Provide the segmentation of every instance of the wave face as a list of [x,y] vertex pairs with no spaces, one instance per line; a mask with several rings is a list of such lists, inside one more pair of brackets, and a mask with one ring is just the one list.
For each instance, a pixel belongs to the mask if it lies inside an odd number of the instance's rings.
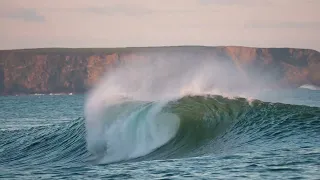
[[12,129],[0,130],[0,134],[1,138],[0,142],[2,146],[0,149],[0,168],[2,165],[4,169],[13,166],[14,168],[21,167],[21,168],[47,165],[48,166],[55,166],[63,164],[67,164],[72,162],[79,163],[83,162],[90,156],[86,148],[85,133],[85,128],[83,119],[80,118],[70,122],[53,125],[35,127],[19,129]]
[[[121,161],[134,160],[160,159],[194,157],[207,155],[224,151],[236,150],[238,147],[248,143],[269,143],[290,137],[299,139],[305,137],[318,137],[320,130],[320,109],[317,107],[267,103],[256,100],[251,102],[243,98],[237,98],[231,99],[220,96],[209,96],[185,96],[176,100],[170,101],[165,103],[157,102],[149,102],[125,101],[115,106],[110,107],[103,118],[113,120],[112,122],[108,121],[102,125],[101,132],[95,135],[94,144],[89,144],[90,150],[95,156],[96,160],[100,163],[107,163]],[[109,111],[113,112],[112,116]]]
[[200,61],[195,65],[194,60],[172,60],[135,63],[129,62],[108,73],[88,95],[86,100],[85,109],[86,142],[88,150],[93,156],[91,160],[97,163],[106,163],[152,159],[179,158],[201,156],[232,149],[242,143],[247,143],[252,141],[268,143],[270,139],[279,139],[293,135],[300,136],[299,132],[303,129],[303,134],[313,137],[319,136],[319,109],[310,107],[266,103],[256,100],[251,100],[263,87],[263,81],[257,81],[249,80],[235,69],[230,69],[229,63]]
[[[175,159],[224,154],[235,154],[243,152],[253,152],[257,153],[281,150],[308,148],[315,148],[311,153],[312,157],[306,157],[311,163],[318,162],[316,150],[319,146],[320,126],[320,108],[306,106],[264,102],[257,100],[249,101],[244,98],[228,98],[217,95],[187,95],[180,98],[164,101],[140,101],[124,99],[106,107],[100,117],[102,121],[92,121],[98,124],[89,124],[87,119],[80,118],[72,121],[51,125],[19,129],[1,129],[0,150],[0,168],[5,172],[19,169],[24,171],[32,167],[39,169],[51,167],[78,167],[82,169],[89,163],[98,163],[102,164],[123,161],[159,160],[168,159]],[[53,171],[49,168],[48,172]]]

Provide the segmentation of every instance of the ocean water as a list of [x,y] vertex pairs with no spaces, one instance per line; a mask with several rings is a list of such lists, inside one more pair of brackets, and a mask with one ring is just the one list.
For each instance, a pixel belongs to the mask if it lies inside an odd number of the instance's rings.
[[0,179],[320,179],[320,91],[304,89],[272,91],[260,93],[255,99],[235,98],[211,94],[193,95],[185,95],[171,100],[145,100],[125,99],[111,103],[105,106],[99,101],[87,100],[87,95],[46,95],[12,96],[0,97]]
[[0,179],[154,179],[320,179],[320,91],[308,89],[309,85],[295,90],[270,91],[266,89],[265,76],[259,78],[259,74],[249,79],[240,72],[233,68],[232,62],[222,61],[213,61],[209,59],[193,59],[189,55],[179,59],[158,59],[154,61],[128,61],[108,71],[86,95],[40,95],[0,97]]

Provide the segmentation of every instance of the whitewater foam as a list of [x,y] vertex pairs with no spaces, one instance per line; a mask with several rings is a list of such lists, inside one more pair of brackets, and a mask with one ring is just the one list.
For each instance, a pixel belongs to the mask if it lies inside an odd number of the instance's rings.
[[310,84],[306,84],[301,86],[298,88],[302,88],[312,90],[320,90],[320,87]]

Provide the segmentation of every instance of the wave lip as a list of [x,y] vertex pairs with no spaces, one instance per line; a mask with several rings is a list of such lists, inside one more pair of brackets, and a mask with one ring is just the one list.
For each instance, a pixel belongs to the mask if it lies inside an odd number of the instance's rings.
[[[120,101],[118,104],[108,105],[104,111],[104,115],[95,116],[95,121],[86,120],[88,133],[87,142],[89,151],[94,154],[97,162],[102,163],[107,163],[119,161],[129,160],[141,157],[152,159],[189,156],[201,153],[198,151],[191,151],[191,149],[195,149],[218,136],[234,123],[237,119],[250,105],[244,98],[230,99],[219,96],[185,96],[179,99],[161,102],[161,101],[154,102],[146,101]],[[99,125],[94,123],[99,121]],[[152,155],[146,156],[151,153]]]
[[[144,103],[136,105],[128,103],[130,104],[122,104],[121,107],[120,114],[115,115],[118,116],[106,125],[104,131],[104,140],[106,143],[106,153],[103,158],[102,162],[112,162],[122,160],[126,160],[145,155],[151,152],[155,149],[163,145],[175,135],[179,126],[179,119],[175,114],[161,112],[163,104],[159,103]],[[108,114],[105,118],[108,120]],[[131,106],[129,107],[122,107],[124,106]],[[129,112],[127,108],[130,108]]]

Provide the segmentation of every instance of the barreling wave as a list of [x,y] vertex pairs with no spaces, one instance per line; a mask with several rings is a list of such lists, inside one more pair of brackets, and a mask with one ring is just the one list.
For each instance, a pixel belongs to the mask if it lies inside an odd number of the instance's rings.
[[317,107],[313,107],[283,104],[279,103],[268,103],[256,100],[250,101],[244,98],[228,98],[216,95],[188,96],[165,102],[159,102],[137,101],[125,100],[118,104],[107,108],[103,117],[104,121],[102,132],[95,134],[93,145],[88,141],[89,149],[94,155],[96,162],[101,163],[107,163],[131,160],[135,161],[140,160],[160,159],[194,157],[229,151],[236,151],[240,147],[244,148],[249,144],[264,144],[275,143],[275,139],[285,139],[286,137],[303,136],[316,137],[320,135],[320,109]]
[[[257,137],[264,137],[263,133],[281,137],[284,134],[296,133],[300,127],[311,128],[310,132],[305,132],[301,134],[315,133],[315,129],[319,129],[319,109],[302,106],[298,108],[292,105],[282,105],[267,103],[256,100],[251,100],[259,90],[263,89],[265,83],[261,80],[251,81],[228,62],[220,61],[196,60],[188,59],[177,59],[136,62],[126,62],[106,74],[89,93],[86,100],[85,109],[86,140],[88,151],[93,154],[92,161],[99,163],[107,163],[131,160],[178,158],[200,156],[223,151],[224,152],[231,150],[239,143],[249,141],[263,142],[263,138],[257,140]],[[310,120],[300,122],[299,114],[307,114],[305,118]],[[303,125],[295,125],[291,127],[285,127],[299,122]],[[315,123],[314,127],[309,127],[309,123]]]
[[73,121],[55,125],[29,128],[28,129],[0,131],[1,138],[0,159],[0,166],[7,168],[11,166],[15,168],[33,166],[58,166],[71,163],[79,164],[86,163],[110,163],[122,161],[134,161],[194,157],[231,152],[240,152],[244,149],[255,151],[255,148],[273,148],[278,145],[291,146],[301,145],[306,147],[316,143],[320,134],[320,107],[314,107],[276,103],[268,103],[256,100],[250,101],[244,98],[228,98],[216,95],[187,96],[165,102],[157,101],[137,101],[126,99],[105,108],[101,123],[89,132],[87,120],[80,118]]
[[[152,157],[171,157],[169,156],[176,153],[175,157],[180,156],[194,148],[208,141],[212,140],[238,119],[246,110],[250,104],[244,99],[229,100],[220,96],[186,96],[176,100],[162,102],[136,101],[127,100],[121,101],[117,104],[107,107],[100,125],[101,129],[92,129],[95,134],[88,142],[89,148],[98,158],[103,158],[102,162],[109,162],[133,159],[147,154],[165,145],[163,148],[170,148],[164,154],[160,153]],[[94,142],[94,144],[89,143]]]

